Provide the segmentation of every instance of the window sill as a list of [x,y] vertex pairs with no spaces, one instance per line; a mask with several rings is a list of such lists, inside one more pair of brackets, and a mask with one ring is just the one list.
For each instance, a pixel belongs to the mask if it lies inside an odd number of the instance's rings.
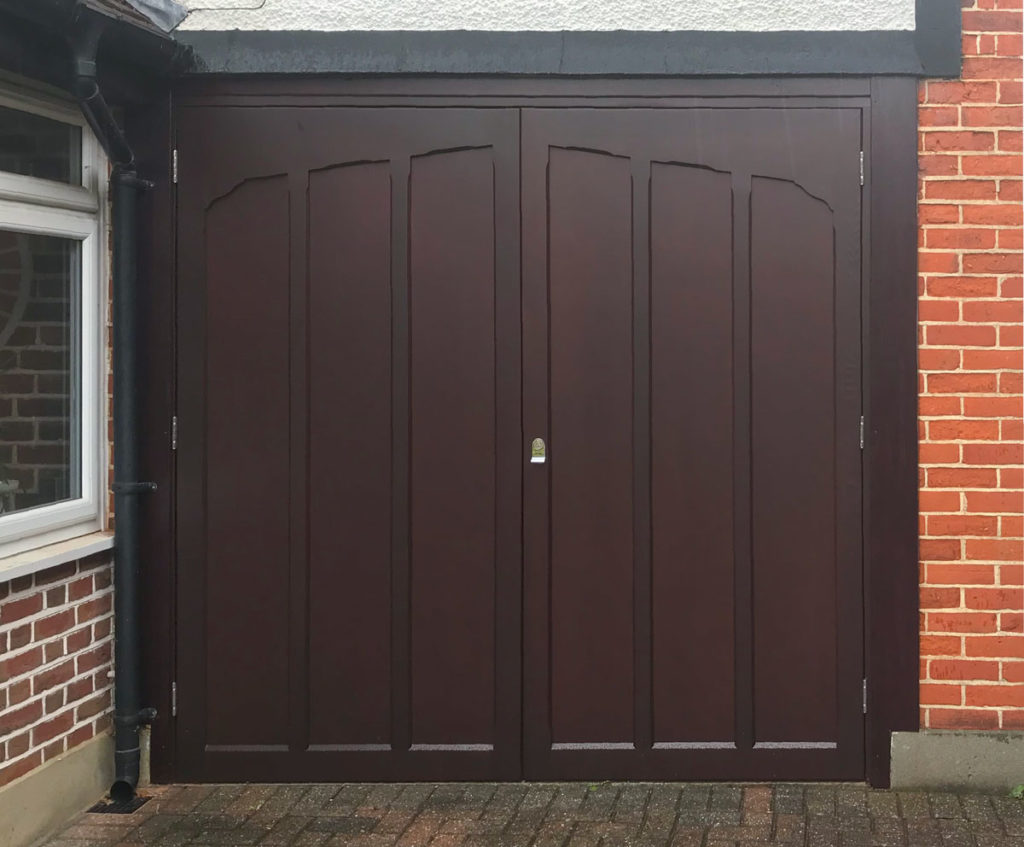
[[0,583],[6,582],[110,549],[114,546],[114,534],[109,532],[94,532],[89,534],[15,554],[0,559]]

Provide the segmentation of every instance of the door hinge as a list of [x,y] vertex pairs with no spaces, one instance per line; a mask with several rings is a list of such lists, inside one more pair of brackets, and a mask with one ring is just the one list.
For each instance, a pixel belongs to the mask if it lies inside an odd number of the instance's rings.
[[859,445],[861,450],[863,450],[865,446],[865,417],[862,415],[859,422]]
[[176,718],[177,712],[177,685],[176,681],[171,683],[171,716]]
[[172,178],[172,184],[178,184],[178,151],[176,147],[172,151],[172,160],[171,164]]
[[868,709],[867,686],[867,682],[865,677],[862,681],[862,713],[866,715]]
[[176,415],[173,415],[171,423],[171,447],[172,451],[176,451],[178,443],[178,419]]
[[865,165],[864,167],[865,160],[864,155],[864,151],[862,150],[859,155],[859,177],[860,185],[864,187],[865,181]]

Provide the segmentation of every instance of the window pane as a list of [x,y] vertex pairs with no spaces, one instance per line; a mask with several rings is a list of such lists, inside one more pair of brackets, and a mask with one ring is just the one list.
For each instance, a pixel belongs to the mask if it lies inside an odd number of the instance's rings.
[[34,114],[0,106],[0,170],[77,185],[81,185],[81,128]]
[[80,346],[80,242],[68,239],[0,230],[0,514],[23,510],[81,497],[80,458],[81,427]]

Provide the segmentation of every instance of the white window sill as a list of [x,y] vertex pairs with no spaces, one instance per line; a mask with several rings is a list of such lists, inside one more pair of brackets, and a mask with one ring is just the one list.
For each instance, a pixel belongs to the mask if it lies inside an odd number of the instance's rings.
[[0,559],[0,583],[41,571],[100,552],[111,549],[114,544],[114,534],[110,532],[96,532],[19,553]]

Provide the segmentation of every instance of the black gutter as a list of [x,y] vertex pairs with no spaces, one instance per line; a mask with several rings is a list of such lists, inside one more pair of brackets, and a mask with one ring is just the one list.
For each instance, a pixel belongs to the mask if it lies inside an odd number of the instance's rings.
[[140,773],[139,726],[153,721],[157,711],[141,706],[141,656],[139,614],[139,495],[155,489],[155,483],[139,482],[138,406],[137,383],[138,359],[137,330],[137,201],[139,193],[153,186],[137,175],[134,154],[110,110],[97,81],[97,49],[108,22],[78,7],[68,33],[74,65],[74,93],[84,115],[113,165],[110,179],[113,213],[113,422],[115,543],[114,548],[114,704],[115,778],[109,793],[113,802],[126,802],[134,797]]

